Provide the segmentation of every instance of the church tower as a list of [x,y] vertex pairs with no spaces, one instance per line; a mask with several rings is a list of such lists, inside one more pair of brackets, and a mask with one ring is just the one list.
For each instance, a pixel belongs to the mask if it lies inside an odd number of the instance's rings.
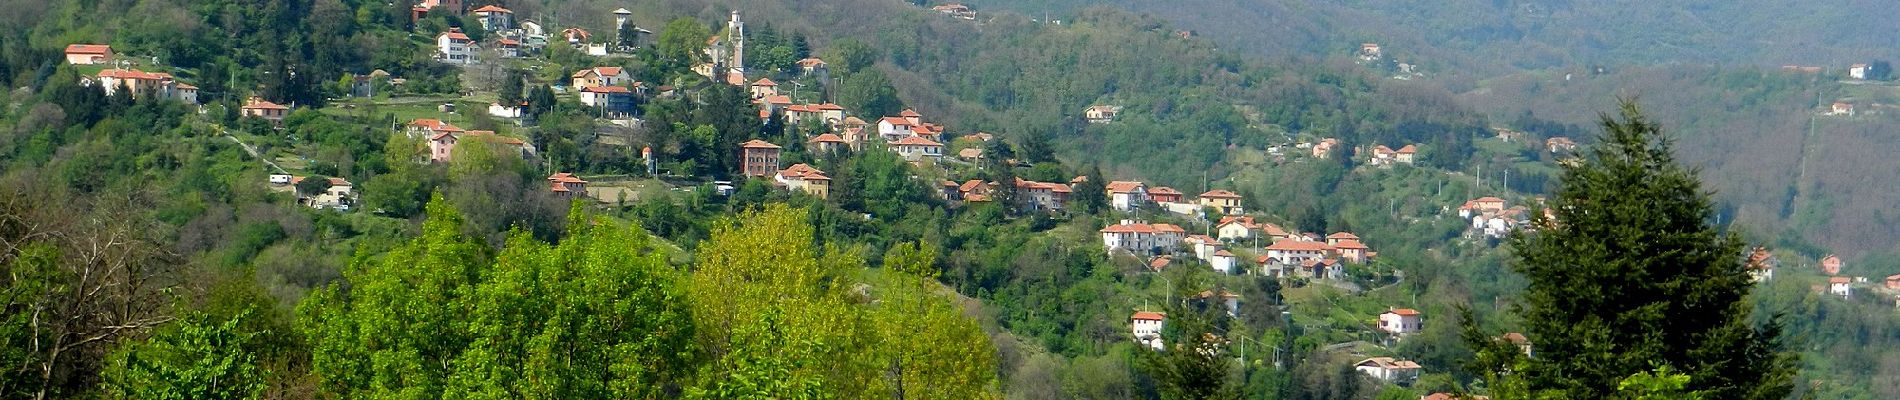
[[728,23],[728,29],[731,41],[730,42],[732,47],[731,56],[727,66],[732,71],[738,73],[743,73],[744,67],[744,53],[745,39],[744,26],[739,10],[733,10],[730,15],[730,19]]

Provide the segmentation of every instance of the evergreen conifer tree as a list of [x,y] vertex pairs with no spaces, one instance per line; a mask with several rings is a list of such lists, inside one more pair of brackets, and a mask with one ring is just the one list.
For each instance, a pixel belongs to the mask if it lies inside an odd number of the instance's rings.
[[1687,390],[1722,399],[1781,399],[1791,392],[1795,356],[1781,350],[1779,321],[1760,325],[1751,322],[1752,303],[1746,301],[1753,284],[1742,263],[1742,240],[1711,225],[1712,203],[1693,169],[1674,160],[1669,137],[1632,102],[1623,101],[1619,117],[1603,116],[1600,143],[1580,162],[1563,167],[1563,183],[1547,205],[1553,214],[1534,217],[1535,230],[1510,238],[1518,258],[1511,268],[1528,278],[1529,285],[1516,311],[1524,318],[1524,329],[1534,346],[1534,363],[1514,347],[1501,346],[1467,322],[1466,340],[1482,349],[1477,364],[1496,396],[1515,398],[1614,398],[1623,380],[1664,366],[1688,376]]

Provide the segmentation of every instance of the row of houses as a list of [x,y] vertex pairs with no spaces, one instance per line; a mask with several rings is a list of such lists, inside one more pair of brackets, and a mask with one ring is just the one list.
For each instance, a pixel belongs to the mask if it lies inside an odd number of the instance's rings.
[[1199,195],[1195,202],[1185,202],[1181,192],[1169,187],[1150,187],[1139,181],[1111,181],[1104,185],[1112,208],[1122,211],[1135,211],[1151,203],[1163,210],[1185,215],[1198,215],[1201,208],[1211,208],[1224,215],[1244,213],[1243,197],[1231,191],[1220,189],[1210,190]]
[[536,152],[532,145],[518,138],[500,135],[492,131],[478,130],[467,130],[437,119],[425,118],[415,120],[406,125],[405,133],[413,139],[427,139],[427,158],[429,162],[444,163],[452,161],[457,146],[471,140],[498,144],[519,153],[523,158],[531,158]]

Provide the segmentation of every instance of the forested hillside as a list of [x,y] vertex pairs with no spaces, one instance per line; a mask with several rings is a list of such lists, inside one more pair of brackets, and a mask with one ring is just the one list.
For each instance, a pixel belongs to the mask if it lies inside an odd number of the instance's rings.
[[1850,63],[1900,58],[1900,36],[1875,33],[1891,26],[1888,16],[1900,13],[1900,4],[1876,0],[1840,0],[1793,2],[1767,0],[1682,2],[1538,0],[1377,1],[1199,0],[1175,1],[992,0],[970,4],[1040,15],[1047,11],[1062,19],[1089,5],[1108,5],[1152,14],[1209,37],[1226,48],[1276,57],[1299,55],[1346,55],[1363,42],[1380,43],[1389,55],[1440,74],[1498,75],[1526,69],[1567,68],[1581,70],[1591,66],[1628,67],[1671,63],[1745,65],[1750,66],[1813,65],[1842,70]]

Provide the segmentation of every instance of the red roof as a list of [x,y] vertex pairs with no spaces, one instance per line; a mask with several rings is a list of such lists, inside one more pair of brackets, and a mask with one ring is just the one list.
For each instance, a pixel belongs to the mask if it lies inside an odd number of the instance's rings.
[[135,69],[115,69],[100,70],[98,77],[107,78],[146,80],[151,80],[172,79],[171,74],[160,72],[146,72]]
[[575,183],[584,184],[589,182],[576,177],[570,173],[561,172],[563,173],[556,173],[547,178],[550,181],[556,183]]
[[1280,226],[1270,223],[1265,223],[1261,228],[1263,232],[1269,236],[1289,236],[1289,233]]
[[807,58],[796,61],[800,66],[809,68],[814,67],[820,65],[825,65],[826,63],[820,59],[816,58]]
[[578,71],[571,76],[576,77],[582,77],[590,73],[597,74],[603,76],[617,76],[622,74],[623,70],[621,67],[615,67],[601,66]]
[[1398,309],[1394,309],[1387,312],[1388,313],[1394,314],[1402,316],[1418,316],[1422,314],[1415,309],[1403,308]]
[[1851,282],[1851,278],[1847,277],[1829,277],[1829,283],[1834,284],[1845,284]]
[[1217,251],[1214,255],[1216,256],[1233,257],[1236,255],[1224,249]]
[[845,143],[846,141],[837,135],[829,133],[825,133],[817,136],[810,140],[810,142],[819,143]]
[[788,105],[792,104],[791,97],[784,95],[775,95],[773,96],[767,96],[760,100],[763,102],[769,104]]
[[778,149],[782,147],[762,140],[754,139],[741,144],[742,149],[743,148]]
[[829,180],[829,178],[824,176],[822,171],[815,168],[807,164],[799,163],[791,166],[779,172],[780,177],[791,179],[818,180]]
[[909,145],[924,146],[942,146],[940,143],[915,135],[902,138],[891,144],[903,146]]
[[912,109],[906,109],[899,113],[899,117],[920,117],[923,116]]
[[907,126],[911,125],[909,121],[901,117],[882,117],[881,122],[889,123],[893,125],[900,126]]
[[253,98],[242,107],[244,109],[265,109],[286,110],[290,109],[288,107],[260,99]]
[[767,78],[761,78],[752,84],[754,86],[777,86],[777,84]]
[[1415,145],[1409,144],[1397,150],[1397,153],[1404,154],[1409,154],[1416,153],[1417,149]]
[[433,131],[450,132],[459,132],[464,131],[463,129],[436,119],[423,118],[412,121],[409,125],[422,128]]
[[607,93],[631,93],[631,90],[625,87],[617,86],[591,86],[582,89],[582,92]]
[[1242,197],[1241,196],[1230,191],[1224,190],[1213,190],[1202,194],[1198,197],[1207,198],[1233,198],[1237,199]]
[[1333,247],[1323,242],[1309,241],[1283,240],[1274,243],[1266,248],[1268,250],[1291,251],[1325,251],[1332,250]]
[[1524,344],[1529,342],[1527,337],[1520,333],[1514,332],[1510,332],[1501,336],[1501,339],[1514,344]]
[[103,55],[111,52],[110,45],[81,44],[71,44],[65,48],[65,54],[92,54]]
[[1339,232],[1326,236],[1327,239],[1357,240],[1359,237],[1349,232]]
[[1109,193],[1131,193],[1136,189],[1144,186],[1143,182],[1133,181],[1110,181],[1105,187]]
[[1339,249],[1369,249],[1369,248],[1357,240],[1349,239],[1341,240],[1333,246]]
[[1148,192],[1151,196],[1154,195],[1181,195],[1182,193],[1170,187],[1161,186],[1149,189]]
[[1161,321],[1165,320],[1165,313],[1146,311],[1139,311],[1134,313],[1131,319],[1136,320],[1140,320]]
[[823,104],[818,104],[812,107],[818,110],[829,111],[844,111],[845,109],[841,106],[831,103],[821,103]]
[[453,31],[443,33],[438,37],[445,36],[450,39],[459,40],[471,40],[466,34],[459,32]]
[[508,13],[512,13],[512,11],[492,4],[477,9],[472,12],[478,13],[491,12]]

